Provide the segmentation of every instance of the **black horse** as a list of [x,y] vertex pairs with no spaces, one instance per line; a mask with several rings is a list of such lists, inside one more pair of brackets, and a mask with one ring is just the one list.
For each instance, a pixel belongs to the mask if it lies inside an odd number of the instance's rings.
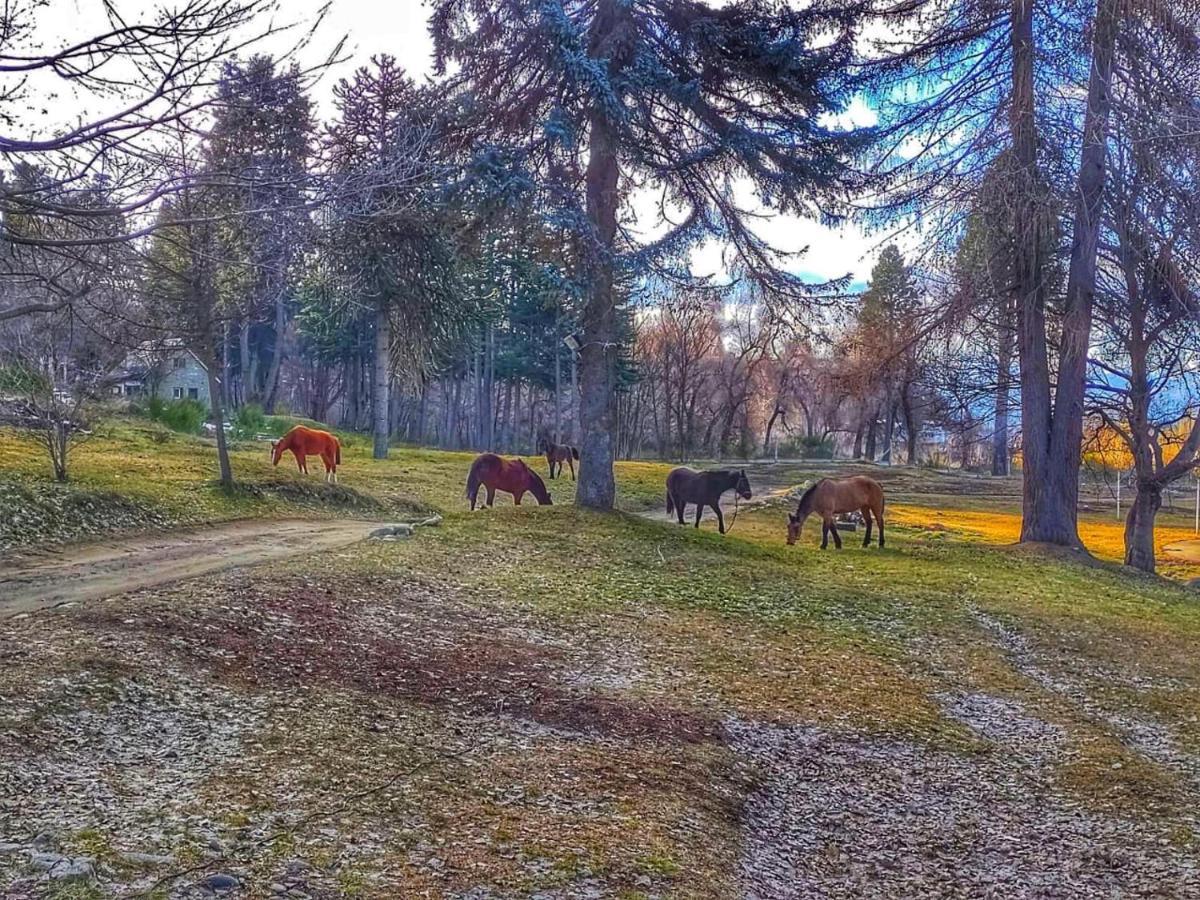
[[750,499],[752,495],[750,485],[744,470],[731,469],[698,471],[685,467],[677,467],[670,472],[666,481],[666,507],[668,515],[676,513],[679,525],[684,524],[685,506],[689,503],[697,504],[695,526],[699,527],[705,505],[711,507],[717,515],[720,534],[725,534],[725,526],[719,502],[723,493],[733,488],[743,499]]

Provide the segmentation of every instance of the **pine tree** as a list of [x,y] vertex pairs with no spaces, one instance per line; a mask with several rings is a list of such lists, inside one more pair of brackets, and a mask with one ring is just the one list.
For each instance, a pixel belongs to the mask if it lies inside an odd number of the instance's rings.
[[[828,121],[849,99],[845,75],[851,59],[858,8],[815,5],[798,10],[785,3],[742,0],[720,6],[695,0],[435,0],[432,24],[438,66],[452,87],[474,104],[477,141],[515,146],[553,223],[575,235],[574,253],[587,295],[582,311],[580,426],[582,435],[577,503],[602,510],[613,506],[614,412],[617,385],[621,286],[660,267],[680,268],[686,250],[702,238],[714,236],[728,243],[748,276],[771,284],[774,297],[803,302],[808,295],[801,280],[782,271],[782,260],[753,230],[738,184],[749,184],[761,202],[785,212],[811,213],[820,198],[852,186],[846,156],[862,146],[865,135],[833,131]],[[660,233],[653,243],[641,243],[632,230],[631,201],[640,189],[663,199],[656,220],[636,223]]]

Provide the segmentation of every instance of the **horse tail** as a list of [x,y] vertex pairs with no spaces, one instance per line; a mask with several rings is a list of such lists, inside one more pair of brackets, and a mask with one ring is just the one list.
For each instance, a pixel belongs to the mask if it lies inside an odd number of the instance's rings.
[[338,466],[341,464],[340,441],[335,437],[333,440],[334,445],[335,457],[335,462]]
[[675,510],[673,498],[670,490],[668,489],[666,493],[666,511],[668,515],[672,514]]
[[577,461],[580,459],[579,450],[575,447],[571,447],[571,453],[574,460]]
[[466,496],[473,506],[475,502],[481,482],[479,471],[479,461],[477,460],[471,467],[469,471],[466,490]]

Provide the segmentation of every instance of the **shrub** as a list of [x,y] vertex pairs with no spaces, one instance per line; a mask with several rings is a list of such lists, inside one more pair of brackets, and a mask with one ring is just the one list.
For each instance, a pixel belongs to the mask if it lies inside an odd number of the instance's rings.
[[266,419],[261,406],[255,403],[248,403],[238,409],[232,424],[235,437],[242,440],[251,440],[258,434],[266,430]]
[[191,434],[199,434],[208,416],[208,411],[204,405],[193,399],[184,399],[167,402],[155,397],[150,397],[146,405],[146,413],[152,420],[160,422],[174,431]]

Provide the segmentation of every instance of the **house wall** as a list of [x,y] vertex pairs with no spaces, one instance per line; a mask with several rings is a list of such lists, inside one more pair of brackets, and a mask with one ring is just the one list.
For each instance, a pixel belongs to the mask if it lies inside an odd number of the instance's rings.
[[211,407],[207,372],[191,354],[180,354],[169,359],[160,378],[156,380],[154,395],[166,401],[191,398],[197,400],[206,407]]

